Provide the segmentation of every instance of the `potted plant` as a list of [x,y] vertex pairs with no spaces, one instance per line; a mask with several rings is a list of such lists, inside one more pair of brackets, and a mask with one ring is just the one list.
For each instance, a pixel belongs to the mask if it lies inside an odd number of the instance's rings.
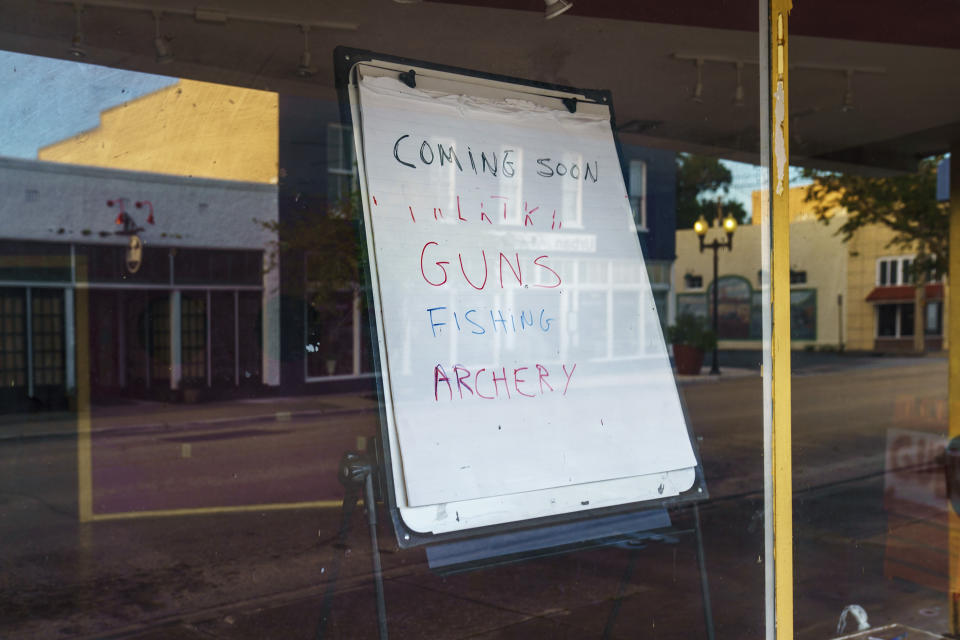
[[713,349],[716,345],[716,337],[713,331],[706,328],[705,319],[691,314],[683,314],[678,317],[676,323],[668,328],[667,337],[672,346],[675,367],[678,374],[689,375],[698,375],[702,367],[705,352]]

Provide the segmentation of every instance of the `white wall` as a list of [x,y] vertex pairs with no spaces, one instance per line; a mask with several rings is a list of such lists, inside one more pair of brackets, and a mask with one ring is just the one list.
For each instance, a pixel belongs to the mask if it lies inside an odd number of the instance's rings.
[[[252,219],[277,221],[277,185],[192,178],[140,172],[133,172],[13,159],[0,158],[0,237],[46,241],[125,245],[126,237],[112,235],[120,227],[114,223],[119,209],[106,204],[108,200],[127,199],[127,211],[144,230],[140,236],[145,245],[169,245],[185,247],[232,248],[264,248],[272,236]],[[147,209],[135,209],[134,202],[146,200],[153,203],[156,225],[145,224]]]
[[[145,246],[171,246],[192,248],[268,250],[274,235],[254,220],[275,222],[278,216],[277,185],[173,176],[14,159],[0,158],[0,239],[127,246],[128,238],[113,233],[123,228],[115,223],[119,210],[117,201],[124,197],[126,211],[143,230],[138,233]],[[279,361],[280,357],[279,278],[276,268],[264,275],[263,383],[273,385],[279,384]],[[146,224],[148,208],[135,208],[136,201],[150,201],[154,209],[155,225]]]

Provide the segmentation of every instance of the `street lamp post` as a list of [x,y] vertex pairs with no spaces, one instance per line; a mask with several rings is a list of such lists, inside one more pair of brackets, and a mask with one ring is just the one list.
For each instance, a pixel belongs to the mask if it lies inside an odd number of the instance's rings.
[[[729,213],[722,221],[722,227],[726,234],[726,241],[715,239],[708,244],[704,242],[709,225],[703,215],[694,223],[694,229],[699,239],[699,246],[701,254],[706,249],[713,249],[713,318],[712,322],[714,335],[719,340],[718,307],[718,251],[722,248],[726,248],[732,251],[732,242],[733,234],[737,226],[737,220]],[[710,374],[720,375],[718,356],[718,345],[715,340]],[[722,212],[718,202],[718,213],[716,221],[720,222]]]

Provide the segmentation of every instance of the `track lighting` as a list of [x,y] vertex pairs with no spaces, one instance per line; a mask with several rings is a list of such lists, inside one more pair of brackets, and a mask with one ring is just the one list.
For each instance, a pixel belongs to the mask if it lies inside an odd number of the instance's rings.
[[154,43],[156,54],[156,62],[163,64],[172,62],[174,58],[169,42],[165,39],[161,33],[160,25],[161,11],[153,11],[155,26],[155,32]]
[[[690,99],[696,103],[703,103],[703,68],[705,63],[725,65],[732,64],[736,69],[736,87],[734,93],[733,104],[739,108],[745,104],[742,72],[745,65],[758,66],[758,60],[720,54],[715,55],[692,51],[682,51],[671,54],[674,59],[684,62],[694,62],[697,70],[696,84]],[[836,73],[843,73],[846,81],[841,107],[842,112],[848,112],[855,109],[853,83],[855,74],[863,75],[874,74],[887,74],[886,68],[877,66],[842,66],[830,64],[791,64],[789,69],[828,73],[836,77]]]
[[84,47],[85,41],[82,25],[83,4],[79,3],[74,3],[75,23],[75,30],[71,42],[71,46],[69,50],[70,55],[76,58],[85,58],[87,54]]
[[312,76],[317,72],[316,68],[311,65],[311,55],[309,45],[309,33],[310,29],[309,25],[300,25],[300,29],[303,34],[304,44],[304,49],[302,53],[296,70],[296,74],[301,77],[308,77]]
[[701,57],[695,60],[696,68],[696,82],[692,97],[692,101],[699,104],[703,103],[703,91],[702,72],[704,61]]
[[573,7],[573,2],[570,0],[544,0],[545,4],[545,19],[549,20],[556,17]]

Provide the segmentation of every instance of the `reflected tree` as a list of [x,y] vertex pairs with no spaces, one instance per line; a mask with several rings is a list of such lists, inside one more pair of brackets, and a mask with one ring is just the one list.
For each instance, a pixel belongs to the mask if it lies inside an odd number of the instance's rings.
[[730,169],[721,163],[719,158],[681,153],[676,156],[677,220],[677,229],[690,229],[701,215],[709,221],[718,215],[718,203],[724,214],[730,213],[740,222],[747,221],[747,213],[740,202],[726,197],[729,192],[733,179]]
[[881,225],[894,233],[887,246],[897,250],[915,252],[916,256],[912,264],[913,280],[917,289],[915,315],[914,348],[919,351],[924,350],[923,321],[925,308],[924,284],[947,274],[949,245],[949,203],[936,201],[937,168],[943,156],[922,159],[916,172],[882,177],[874,177],[804,169],[803,176],[813,181],[807,192],[806,199],[819,219],[826,221],[832,210],[841,207],[847,209],[848,215],[837,231],[847,243],[858,230],[869,225]]

